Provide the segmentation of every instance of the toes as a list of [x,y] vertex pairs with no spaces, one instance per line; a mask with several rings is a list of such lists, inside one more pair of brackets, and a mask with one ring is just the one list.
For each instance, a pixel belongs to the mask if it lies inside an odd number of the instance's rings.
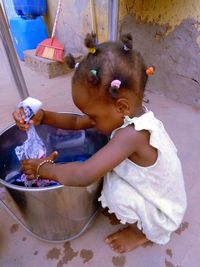
[[105,239],[105,243],[110,245],[117,239],[113,237],[112,237],[108,237]]
[[121,254],[125,252],[126,251],[122,248],[117,249],[119,250],[116,250],[114,251]]
[[115,251],[119,249],[121,247],[118,243],[114,242],[110,244],[110,247]]
[[118,241],[117,237],[113,236],[109,237],[107,237],[105,241],[105,243],[109,245],[113,251],[115,251],[117,253],[121,253],[125,252],[125,250],[124,246],[120,245],[118,242]]
[[106,244],[110,244],[110,242],[109,238],[106,238],[105,241]]
[[117,253],[121,253],[125,252],[125,250],[123,246],[117,244],[111,248]]
[[106,245],[107,244],[110,244],[117,239],[117,237],[116,233],[114,234],[112,234],[108,236],[105,240]]

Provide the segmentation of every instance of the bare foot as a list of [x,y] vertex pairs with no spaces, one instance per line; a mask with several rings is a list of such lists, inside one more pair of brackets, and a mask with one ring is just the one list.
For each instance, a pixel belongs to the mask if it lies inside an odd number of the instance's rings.
[[122,229],[119,230],[115,233],[108,236],[105,241],[115,252],[120,253],[128,252],[133,250],[142,245],[143,245],[149,241],[143,233],[139,230],[135,224],[134,225],[130,225],[127,227],[121,230]]

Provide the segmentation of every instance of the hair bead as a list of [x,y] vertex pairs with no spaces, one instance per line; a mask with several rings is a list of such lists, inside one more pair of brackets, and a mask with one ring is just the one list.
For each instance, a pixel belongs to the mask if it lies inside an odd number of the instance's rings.
[[124,48],[125,51],[129,51],[130,49],[124,44],[123,48]]
[[155,71],[155,67],[153,66],[151,66],[146,69],[146,73],[148,76],[153,75]]
[[95,69],[91,69],[93,70],[90,70],[91,74],[95,76],[97,75],[97,71]]
[[78,61],[75,65],[75,69],[77,69],[78,68],[80,63]]
[[112,81],[110,85],[109,91],[110,95],[114,98],[117,98],[118,97],[119,89],[121,85],[121,81],[117,79],[116,79]]
[[89,72],[89,73],[88,77],[90,82],[92,83],[90,84],[96,85],[100,83],[100,78],[98,74],[98,71],[95,69],[91,69]]
[[92,54],[95,54],[96,50],[96,48],[94,47],[90,48],[88,48],[88,52]]
[[121,84],[121,81],[116,79],[111,82],[111,87],[115,87],[119,89]]

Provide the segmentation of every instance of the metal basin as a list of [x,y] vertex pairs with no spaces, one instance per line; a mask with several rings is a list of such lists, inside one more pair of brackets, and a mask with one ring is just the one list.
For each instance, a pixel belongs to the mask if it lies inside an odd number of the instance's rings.
[[[0,183],[5,193],[0,198],[2,206],[28,231],[40,239],[51,242],[55,242],[68,241],[77,237],[85,231],[90,226],[97,213],[99,206],[97,199],[101,189],[101,183],[98,182],[87,187],[72,187],[60,185],[56,185],[40,188],[31,187],[29,188],[19,185],[13,184],[14,177],[20,173],[20,163],[17,158],[14,151],[15,147],[22,144],[26,139],[26,133],[19,130],[17,126],[13,125],[3,131],[0,135]],[[107,137],[92,129],[81,131],[60,130],[50,126],[41,125],[36,127],[37,132],[47,147],[47,155],[56,149],[59,153],[57,161],[61,163],[65,162],[81,160],[89,157],[107,143]]]

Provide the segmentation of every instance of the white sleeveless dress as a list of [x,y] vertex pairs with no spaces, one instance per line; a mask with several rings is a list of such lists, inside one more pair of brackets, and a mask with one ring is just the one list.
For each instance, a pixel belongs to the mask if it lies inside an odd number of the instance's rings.
[[182,221],[186,208],[186,196],[182,171],[181,165],[177,155],[177,150],[167,133],[161,121],[155,118],[153,112],[149,111],[139,117],[130,118],[126,117],[122,126],[111,133],[111,139],[118,130],[132,124],[134,125],[136,131],[147,130],[150,132],[150,144],[158,150],[158,157],[156,161],[153,165],[146,167],[140,166],[127,159],[122,162],[104,177],[103,189],[99,201],[101,201],[103,207],[108,207],[110,213],[114,213],[122,224],[132,224],[137,222],[137,226],[146,236],[150,240],[158,244],[166,244],[170,239],[170,234],[179,227]]

